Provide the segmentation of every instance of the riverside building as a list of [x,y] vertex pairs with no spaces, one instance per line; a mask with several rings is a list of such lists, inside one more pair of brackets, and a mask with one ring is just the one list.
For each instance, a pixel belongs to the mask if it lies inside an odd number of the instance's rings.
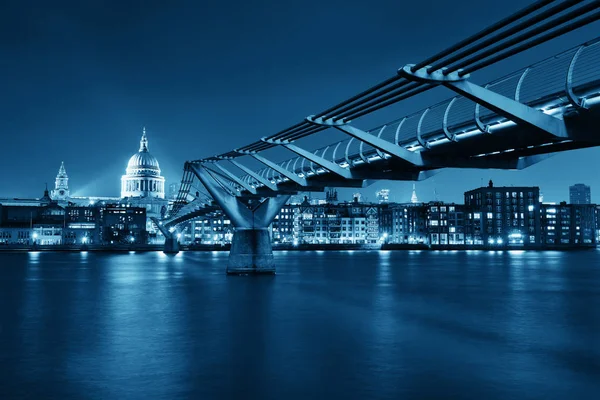
[[464,196],[467,213],[465,220],[465,245],[517,246],[523,247],[540,245],[541,224],[540,219],[539,187],[495,187],[491,180],[488,186],[465,192]]

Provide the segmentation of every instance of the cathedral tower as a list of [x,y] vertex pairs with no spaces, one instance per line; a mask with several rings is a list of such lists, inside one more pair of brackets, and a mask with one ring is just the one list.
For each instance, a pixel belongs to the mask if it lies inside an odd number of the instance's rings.
[[65,200],[69,198],[70,194],[68,186],[68,176],[65,169],[64,162],[62,162],[55,180],[55,188],[51,192],[51,198],[56,201]]

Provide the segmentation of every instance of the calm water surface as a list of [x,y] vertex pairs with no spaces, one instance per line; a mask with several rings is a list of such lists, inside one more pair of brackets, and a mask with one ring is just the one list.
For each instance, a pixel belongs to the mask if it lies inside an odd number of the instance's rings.
[[58,253],[0,254],[0,399],[187,399],[235,398],[256,399],[600,399],[600,251],[560,252],[354,252],[276,252],[277,277],[227,277],[224,273],[227,253],[184,253],[171,258],[159,253],[128,254]]

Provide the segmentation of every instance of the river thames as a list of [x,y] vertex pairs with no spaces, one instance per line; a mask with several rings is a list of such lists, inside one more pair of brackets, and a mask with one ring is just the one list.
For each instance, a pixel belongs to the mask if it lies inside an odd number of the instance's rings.
[[0,399],[221,399],[236,398],[255,399],[600,399],[600,250],[572,252],[398,251],[275,252],[278,274],[273,277],[226,277],[227,252],[189,252],[167,257],[160,252],[123,254],[34,252],[0,254]]

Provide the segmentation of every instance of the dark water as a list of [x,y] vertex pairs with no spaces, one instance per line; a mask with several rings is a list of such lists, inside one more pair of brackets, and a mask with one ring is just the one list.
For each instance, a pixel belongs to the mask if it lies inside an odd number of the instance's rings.
[[0,399],[154,399],[217,398],[274,399],[600,399],[600,251],[566,252],[277,252],[278,275],[274,277],[225,277],[226,253],[185,253],[172,258],[159,253],[113,255],[62,253],[0,254]]

